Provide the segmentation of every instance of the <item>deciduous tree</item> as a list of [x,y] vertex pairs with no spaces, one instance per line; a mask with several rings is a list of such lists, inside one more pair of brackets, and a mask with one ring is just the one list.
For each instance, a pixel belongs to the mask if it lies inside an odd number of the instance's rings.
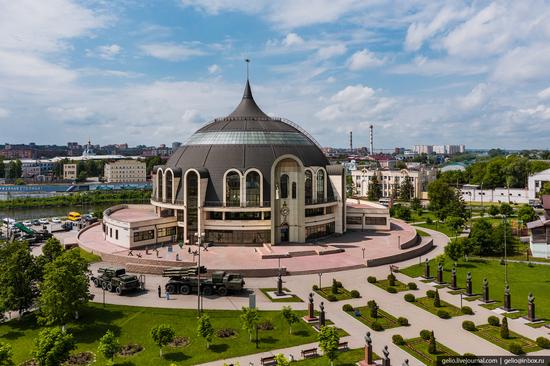
[[338,353],[338,349],[340,338],[335,327],[322,326],[320,330],[318,338],[319,340],[319,346],[323,352],[323,355],[329,359],[331,366],[333,366],[334,361],[337,357]]
[[40,366],[58,366],[68,359],[70,353],[75,347],[75,342],[73,336],[60,328],[61,327],[55,327],[53,328],[47,328],[40,332],[38,337],[35,341],[34,349],[32,353],[33,357],[37,360]]
[[299,322],[299,316],[294,312],[290,306],[284,306],[281,311],[283,317],[287,322],[289,325],[289,333],[292,334],[292,325],[298,322]]
[[210,320],[210,318],[207,314],[203,314],[198,320],[197,331],[197,335],[205,339],[206,343],[206,348],[208,349],[212,340],[213,335],[214,333],[214,329]]
[[0,342],[0,366],[13,366],[15,365],[12,359],[12,349],[10,345]]
[[156,345],[159,346],[159,352],[161,358],[162,356],[162,348],[171,342],[172,342],[175,336],[175,331],[173,327],[169,325],[165,324],[161,324],[152,328],[150,333],[153,340]]
[[0,299],[5,310],[18,311],[21,313],[32,305],[34,298],[32,286],[36,273],[33,257],[28,249],[28,243],[20,241],[15,241],[10,243],[6,242],[0,244]]
[[240,316],[241,323],[243,329],[247,331],[249,335],[249,341],[252,341],[252,334],[255,330],[260,319],[260,317],[257,309],[248,307],[242,307],[242,312]]
[[99,339],[98,352],[101,353],[112,365],[114,356],[120,351],[120,346],[119,342],[114,333],[110,329]]

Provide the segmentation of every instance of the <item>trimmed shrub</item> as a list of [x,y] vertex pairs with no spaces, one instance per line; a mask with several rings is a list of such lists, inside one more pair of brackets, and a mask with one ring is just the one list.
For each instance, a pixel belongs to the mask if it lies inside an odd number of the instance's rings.
[[509,337],[509,333],[508,322],[506,317],[504,317],[500,326],[500,334],[501,338],[506,339],[510,338]]
[[493,326],[498,326],[500,325],[500,321],[498,317],[496,316],[489,316],[487,320],[488,320],[488,324],[489,324]]
[[343,288],[343,286],[341,282],[340,281],[336,281],[336,286],[339,288]]
[[389,285],[390,286],[395,286],[396,277],[395,276],[393,273],[390,273],[387,277]]
[[319,289],[320,288],[316,285],[313,285],[312,288],[313,291],[318,291]]
[[467,306],[463,306],[461,309],[461,312],[464,314],[469,315],[473,315],[474,313],[471,307]]
[[468,331],[474,331],[476,330],[476,326],[475,325],[472,321],[466,320],[467,321],[463,321],[462,324],[463,329],[464,329]]
[[405,294],[404,297],[405,301],[410,302],[414,302],[415,300],[415,296],[413,294],[409,293]]
[[433,224],[433,219],[431,217],[427,217],[425,221],[426,221],[426,224],[431,225]]
[[375,300],[369,300],[367,303],[367,307],[370,308],[372,308],[377,305]]
[[360,296],[360,295],[359,291],[355,290],[351,290],[350,293],[351,297],[354,298],[359,298]]
[[413,282],[409,282],[407,285],[408,289],[411,290],[416,290],[418,289],[417,284]]
[[393,294],[396,293],[397,293],[397,289],[395,287],[391,287],[391,286],[387,288],[387,290],[388,292]]
[[367,281],[369,283],[376,283],[377,281],[376,277],[372,276],[368,276]]
[[509,345],[509,351],[514,354],[516,355],[520,355],[525,353],[521,345],[517,343],[514,342]]
[[424,329],[420,331],[420,337],[425,340],[429,340],[431,336],[431,331]]
[[437,311],[437,316],[441,318],[442,319],[447,319],[451,318],[450,314],[446,311],[441,309]]
[[331,302],[333,302],[337,301],[337,299],[335,295],[334,294],[330,294],[328,295],[327,296],[327,300]]
[[342,308],[342,310],[346,312],[350,312],[354,310],[353,306],[349,304],[344,304]]
[[408,326],[409,324],[408,319],[404,317],[399,317],[397,320],[398,323],[402,326]]
[[435,296],[435,291],[433,290],[428,290],[426,291],[426,295],[428,298],[432,298],[432,300]]
[[339,293],[339,289],[338,282],[334,279],[333,278],[331,289],[331,293],[335,295]]
[[375,331],[383,331],[384,329],[382,325],[378,322],[374,322],[371,324],[371,328]]
[[544,349],[546,349],[550,348],[550,341],[548,338],[544,337],[541,336],[536,339],[536,342],[538,346]]
[[432,354],[436,354],[437,352],[437,346],[433,330],[430,334],[428,349],[428,353]]
[[397,345],[404,345],[405,343],[405,342],[402,336],[398,334],[396,334],[392,336],[392,342]]

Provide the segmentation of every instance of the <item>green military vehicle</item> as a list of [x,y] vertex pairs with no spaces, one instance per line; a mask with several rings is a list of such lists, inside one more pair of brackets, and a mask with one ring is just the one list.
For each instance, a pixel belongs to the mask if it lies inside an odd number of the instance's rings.
[[[230,292],[241,292],[244,288],[245,282],[241,274],[229,273],[222,271],[214,271],[209,276],[205,267],[201,265],[200,272],[200,286],[202,294],[208,296],[216,293],[221,296],[225,296]],[[163,276],[170,278],[165,286],[165,292],[172,294],[181,294],[185,295],[198,292],[199,282],[198,270],[197,267],[186,268],[176,267],[168,268],[163,271]]]
[[125,268],[98,268],[98,277],[92,276],[91,280],[98,289],[100,287],[104,290],[111,292],[115,292],[119,295],[121,295],[125,292],[143,289],[145,283],[141,275],[139,279],[136,275],[132,275],[126,274]]

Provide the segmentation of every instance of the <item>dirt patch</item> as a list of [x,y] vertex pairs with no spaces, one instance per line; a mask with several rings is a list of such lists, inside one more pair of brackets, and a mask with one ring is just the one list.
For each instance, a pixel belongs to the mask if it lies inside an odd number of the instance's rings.
[[121,345],[121,349],[119,353],[122,356],[130,356],[135,354],[138,353],[143,350],[142,346],[138,344],[127,344],[122,346]]
[[64,365],[73,366],[83,366],[91,364],[95,359],[95,355],[91,352],[81,352],[74,355],[69,356],[68,360],[64,363]]
[[169,346],[172,347],[186,347],[190,342],[189,338],[184,336],[176,336],[173,341],[169,343]]

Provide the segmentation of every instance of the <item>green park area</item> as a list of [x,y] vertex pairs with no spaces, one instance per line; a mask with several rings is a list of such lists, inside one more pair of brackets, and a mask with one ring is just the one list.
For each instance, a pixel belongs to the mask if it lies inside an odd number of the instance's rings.
[[[103,365],[108,362],[97,352],[99,339],[109,330],[114,332],[121,345],[138,344],[142,347],[142,351],[130,356],[115,356],[116,365],[169,365],[174,362],[180,365],[193,365],[210,361],[294,346],[317,341],[317,333],[311,326],[300,320],[292,326],[292,333],[289,332],[289,325],[280,311],[260,311],[259,334],[259,345],[256,349],[254,333],[250,342],[248,332],[241,327],[240,311],[216,310],[207,311],[215,331],[213,339],[208,350],[203,338],[197,336],[197,314],[195,310],[153,308],[109,305],[105,308],[98,304],[90,304],[84,307],[77,322],[67,324],[67,330],[74,336],[76,343],[75,353],[88,351],[96,354],[98,364]],[[11,345],[13,352],[13,360],[17,364],[30,359],[35,340],[43,327],[38,324],[35,316],[31,314],[19,320],[11,320],[0,325],[0,341]],[[151,329],[160,324],[170,324],[175,330],[175,335],[181,337],[183,346],[175,347],[168,345],[163,348],[163,358],[159,357],[159,348],[153,341],[150,334]],[[302,316],[306,313],[296,311],[296,315]]]
[[[394,293],[405,291],[409,290],[409,289],[408,285],[397,280],[393,280],[393,284],[390,284],[390,280],[386,279],[382,280],[378,280],[373,284],[378,287],[383,289],[389,292]],[[389,288],[393,288],[396,290],[389,290]]]
[[[535,295],[537,310],[537,317],[544,319],[550,319],[550,266],[508,262],[507,266],[508,280],[511,292],[512,306],[520,311],[520,315],[527,315],[527,298],[530,291]],[[487,278],[489,285],[490,298],[497,301],[494,307],[502,305],[504,292],[504,286],[505,266],[500,261],[485,259],[472,259],[468,261],[460,260],[457,264],[457,283],[459,287],[465,288],[467,272],[471,272],[474,293],[481,294],[483,279]],[[418,264],[401,270],[402,273],[411,277],[418,277],[422,275],[424,270],[424,264]],[[450,283],[451,279],[452,262],[446,261],[444,265],[444,281]],[[435,261],[430,262],[432,275],[436,275],[437,267]]]
[[356,290],[349,290],[343,287],[342,283],[333,279],[332,285],[328,287],[322,287],[320,288],[316,285],[313,286],[313,291],[327,300],[331,302],[339,301],[344,300],[348,300],[354,298],[360,298],[360,293]]
[[[360,348],[356,349],[351,349],[347,351],[342,351],[338,352],[338,356],[334,362],[334,366],[356,366],[357,362],[364,359],[364,348]],[[291,363],[292,366],[310,366],[329,365],[328,360],[321,358],[311,358],[313,359],[302,360]],[[373,354],[373,359],[377,360],[381,359],[375,354]]]
[[346,306],[344,307],[344,311],[372,329],[376,331],[384,331],[382,330],[408,325],[408,320],[404,318],[397,319],[392,315],[378,308],[377,306],[373,309],[375,303],[369,302],[370,306],[365,306],[354,308]]
[[439,306],[435,306],[433,298],[427,297],[420,298],[416,298],[412,303],[417,306],[433,314],[442,318],[450,318],[458,316],[464,315],[461,311],[461,309],[457,307],[442,300],[439,300]]
[[435,352],[430,352],[430,343],[429,339],[425,339],[421,337],[415,338],[404,340],[404,344],[399,345],[399,347],[407,352],[420,361],[427,365],[437,365],[437,357],[444,356],[458,356],[459,354],[440,343],[436,341],[435,344]]
[[502,338],[500,332],[500,326],[496,325],[485,324],[476,327],[476,328],[472,333],[500,347],[513,353],[520,354],[537,351],[541,349],[536,342],[519,334],[512,331],[508,331],[509,335],[507,338]]

